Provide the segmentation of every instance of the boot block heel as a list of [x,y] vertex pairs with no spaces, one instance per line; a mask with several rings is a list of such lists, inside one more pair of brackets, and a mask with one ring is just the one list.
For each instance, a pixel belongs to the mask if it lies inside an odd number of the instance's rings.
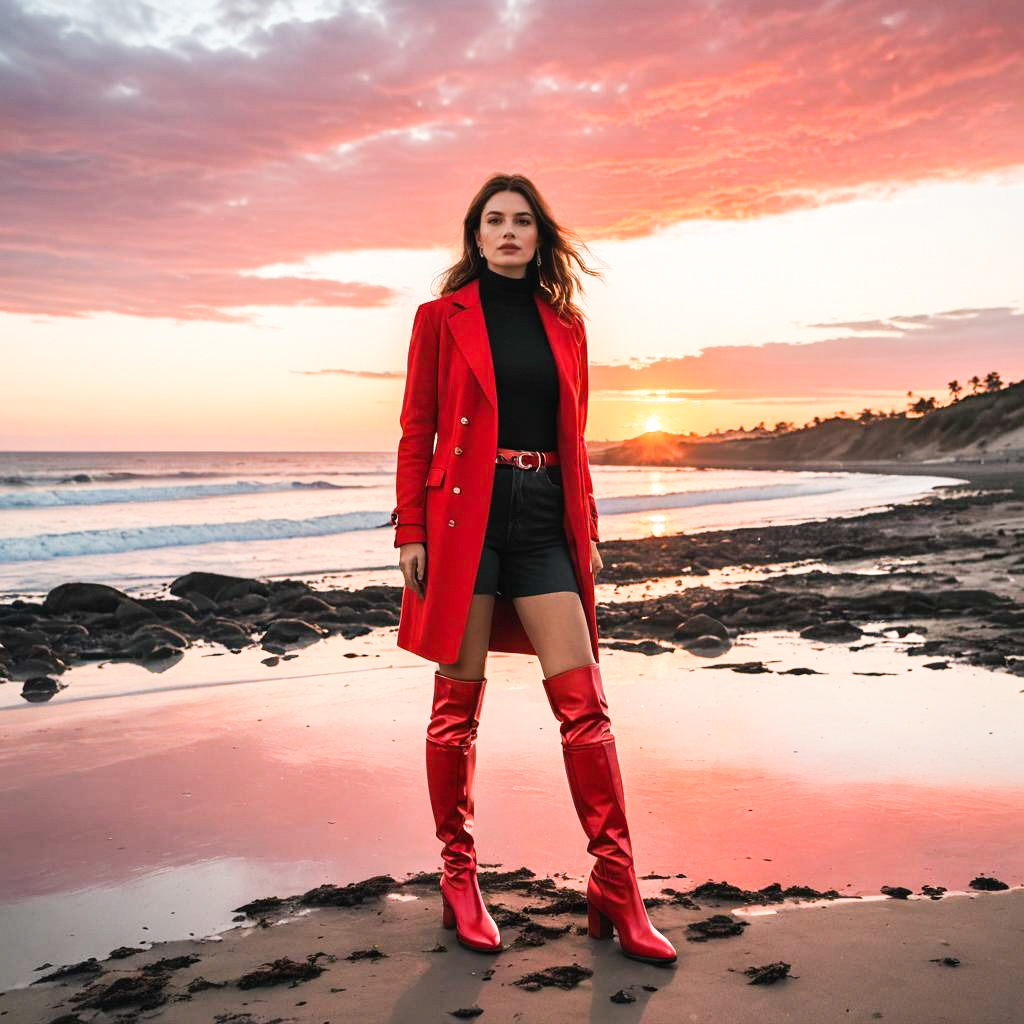
[[442,924],[445,929],[453,930],[456,926],[455,913],[442,893]]
[[588,933],[590,937],[600,939],[610,939],[613,934],[613,922],[592,903],[588,901]]

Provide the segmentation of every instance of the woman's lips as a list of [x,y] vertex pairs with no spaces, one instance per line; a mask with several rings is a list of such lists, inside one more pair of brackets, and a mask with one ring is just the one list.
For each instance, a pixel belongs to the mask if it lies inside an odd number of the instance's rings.
[[504,245],[499,247],[499,250],[510,251],[518,251],[520,247],[516,246]]

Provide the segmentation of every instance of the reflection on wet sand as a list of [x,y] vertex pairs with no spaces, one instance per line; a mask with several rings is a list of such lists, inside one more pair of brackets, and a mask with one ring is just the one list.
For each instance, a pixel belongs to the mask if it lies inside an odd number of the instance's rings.
[[[437,868],[438,857],[421,763],[432,667],[396,656],[388,632],[365,638],[326,640],[275,666],[261,665],[259,650],[231,656],[193,649],[153,687],[153,677],[138,666],[86,666],[72,671],[74,703],[0,709],[0,814],[8,827],[0,858],[5,921],[23,936],[6,984],[43,959],[64,961],[102,946],[225,928],[232,908],[258,893]],[[684,874],[688,885],[713,878],[748,887],[802,884],[849,894],[877,893],[882,884],[963,886],[980,871],[1020,873],[1022,753],[1010,726],[1021,700],[1017,678],[961,665],[937,674],[901,652],[914,638],[881,636],[859,649],[807,641],[779,632],[742,637],[721,662],[762,662],[766,672],[707,671],[718,662],[679,650],[659,658],[602,650],[602,664],[628,793],[638,873]],[[481,861],[567,874],[581,883],[590,860],[568,795],[554,720],[544,696],[535,659],[492,654],[487,705],[479,730],[475,830]],[[660,890],[654,880],[641,883],[647,896]],[[784,674],[801,665],[822,674]]]

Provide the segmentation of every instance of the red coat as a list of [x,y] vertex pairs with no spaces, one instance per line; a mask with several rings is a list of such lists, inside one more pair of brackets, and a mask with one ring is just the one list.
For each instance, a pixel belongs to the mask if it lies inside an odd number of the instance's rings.
[[[497,396],[492,358],[477,278],[449,294],[422,304],[416,310],[409,349],[404,398],[400,416],[402,432],[397,454],[394,546],[419,541],[426,545],[425,597],[421,599],[408,587],[404,587],[397,645],[428,660],[444,663],[457,662],[484,541],[494,479],[498,426]],[[563,521],[595,659],[599,658],[590,539],[598,539],[597,516],[584,433],[587,418],[588,372],[586,333],[582,319],[572,324],[560,320],[550,304],[534,293],[557,369],[560,394],[557,431],[565,509]],[[510,598],[497,597],[487,649],[536,655]]]

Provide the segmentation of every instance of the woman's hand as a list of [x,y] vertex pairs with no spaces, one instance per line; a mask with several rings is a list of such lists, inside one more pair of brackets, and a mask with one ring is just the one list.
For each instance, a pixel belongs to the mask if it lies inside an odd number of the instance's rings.
[[405,585],[411,589],[422,599],[426,596],[424,584],[426,567],[426,546],[420,542],[412,542],[400,545],[400,566],[404,579]]
[[591,567],[592,575],[596,577],[597,571],[603,568],[603,561],[597,547],[597,541],[590,539],[590,549]]

